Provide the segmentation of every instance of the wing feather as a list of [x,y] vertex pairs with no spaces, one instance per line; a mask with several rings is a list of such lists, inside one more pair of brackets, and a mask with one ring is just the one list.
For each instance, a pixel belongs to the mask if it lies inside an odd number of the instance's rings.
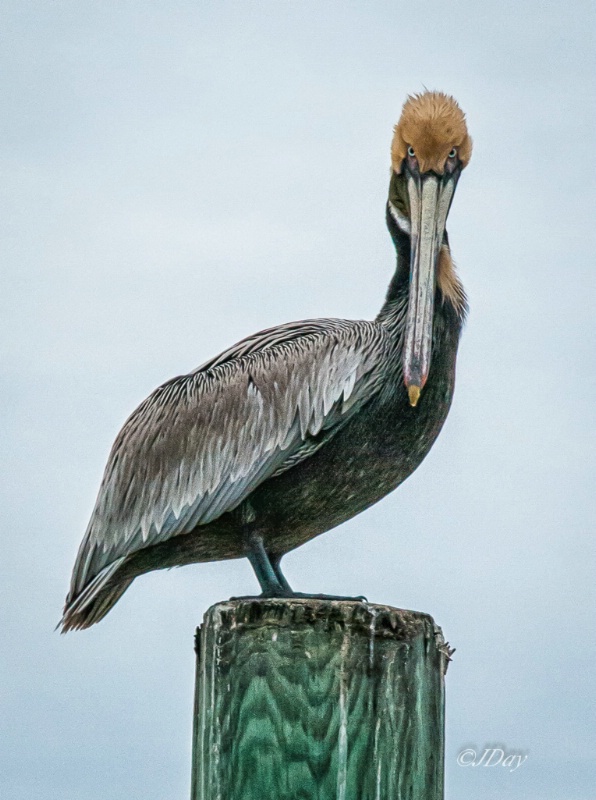
[[384,328],[376,323],[338,320],[314,320],[280,326],[245,339],[195,371],[164,384],[149,396],[124,424],[112,449],[92,516],[75,564],[70,597],[75,597],[109,564],[142,548],[188,532],[237,507],[264,480],[294,466],[321,446],[349,417],[381,387],[380,366],[387,344]]

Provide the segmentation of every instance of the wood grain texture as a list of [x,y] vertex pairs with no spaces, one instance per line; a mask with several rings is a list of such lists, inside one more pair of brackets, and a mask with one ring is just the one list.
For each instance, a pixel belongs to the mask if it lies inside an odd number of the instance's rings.
[[440,630],[429,615],[352,601],[250,599],[219,603],[208,610],[199,633],[194,728],[192,800],[441,800],[443,796],[444,709],[444,676],[449,654]]

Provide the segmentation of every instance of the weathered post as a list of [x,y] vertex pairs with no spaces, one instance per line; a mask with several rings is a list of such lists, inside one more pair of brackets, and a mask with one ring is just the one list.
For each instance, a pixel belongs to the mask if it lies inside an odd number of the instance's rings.
[[443,796],[444,744],[444,676],[450,654],[439,629],[427,614],[353,601],[249,599],[218,603],[208,610],[197,636],[197,670],[194,726],[192,800],[441,800]]

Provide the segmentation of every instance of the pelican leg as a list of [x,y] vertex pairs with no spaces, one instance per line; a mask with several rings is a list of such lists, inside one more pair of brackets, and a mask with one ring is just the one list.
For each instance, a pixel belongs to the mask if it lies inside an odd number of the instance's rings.
[[264,546],[262,536],[253,532],[246,536],[247,550],[247,556],[254,570],[261,587],[263,597],[288,597],[294,594],[279,568],[279,559],[271,560]]
[[295,594],[292,589],[284,575],[281,569],[280,563],[283,556],[281,555],[270,556],[271,564],[277,578],[281,586],[292,596]]
[[262,537],[254,534],[247,539],[251,544],[251,548],[248,553],[249,560],[254,569],[262,589],[262,597],[278,597],[306,599],[337,600],[367,602],[367,598],[363,596],[343,596],[294,592],[283,574],[280,565],[282,555],[269,556],[264,546]]
[[[253,510],[247,500],[240,508],[238,512],[243,529],[247,557],[254,570],[262,590],[261,598],[293,598],[354,601],[367,602],[366,598],[361,596],[357,597],[302,593],[294,592],[283,574],[280,564],[282,555],[268,553],[265,547],[262,536],[254,530],[255,515]],[[242,597],[233,597],[232,600],[247,599]]]

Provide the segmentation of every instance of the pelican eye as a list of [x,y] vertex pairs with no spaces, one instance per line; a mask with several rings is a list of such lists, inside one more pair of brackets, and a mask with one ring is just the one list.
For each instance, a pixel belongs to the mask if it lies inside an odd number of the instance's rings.
[[457,154],[457,152],[456,148],[451,148],[453,149],[449,152],[448,157],[451,159],[455,158]]
[[415,157],[415,152],[413,147],[411,146],[409,146],[407,152],[408,156],[413,157]]

